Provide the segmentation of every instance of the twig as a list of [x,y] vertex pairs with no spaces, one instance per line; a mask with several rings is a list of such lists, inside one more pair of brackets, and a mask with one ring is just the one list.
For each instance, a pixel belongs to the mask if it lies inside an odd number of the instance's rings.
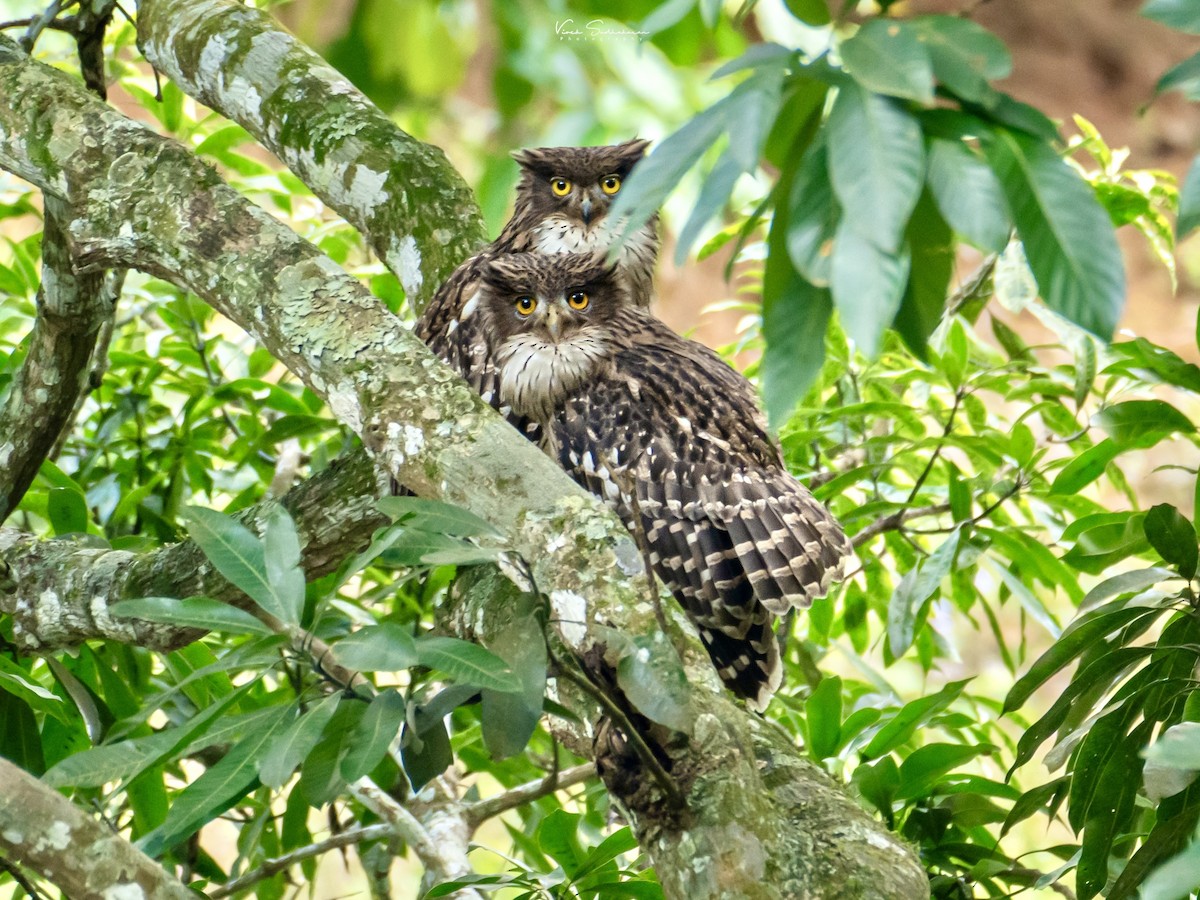
[[72,5],[76,0],[52,0],[51,4],[39,15],[31,18],[28,30],[18,41],[27,53],[32,52],[33,47],[42,31],[51,25],[64,7]]
[[496,796],[468,805],[465,811],[466,818],[472,830],[488,819],[553,793],[577,785],[597,775],[594,763],[587,762],[556,773],[552,772],[545,778],[529,782],[510,789]]
[[941,438],[912,488],[906,503],[911,504],[915,499],[920,489],[929,475],[940,456],[944,446],[944,442],[951,432],[964,395],[960,388],[955,392],[954,401],[943,430]]
[[851,538],[852,547],[858,548],[879,534],[887,531],[898,530],[910,519],[941,514],[950,511],[950,503],[942,503],[928,506],[902,509],[872,523]]
[[397,830],[391,823],[383,823],[353,829],[336,834],[324,840],[298,848],[286,854],[266,861],[256,868],[212,890],[208,895],[213,900],[229,896],[247,887],[272,876],[304,860],[338,849],[395,835]]
[[39,900],[42,896],[29,879],[14,865],[2,857],[0,857],[0,872],[6,872],[29,896],[33,900]]

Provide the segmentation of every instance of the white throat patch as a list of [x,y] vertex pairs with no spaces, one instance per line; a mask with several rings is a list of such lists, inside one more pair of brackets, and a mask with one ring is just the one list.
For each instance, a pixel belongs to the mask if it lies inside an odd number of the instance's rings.
[[598,364],[607,354],[607,343],[591,328],[585,328],[569,339],[558,343],[550,343],[535,335],[521,334],[510,338],[500,347],[497,358],[500,369],[500,394],[502,402],[510,406],[517,414],[541,421],[548,419],[562,400],[590,377]]

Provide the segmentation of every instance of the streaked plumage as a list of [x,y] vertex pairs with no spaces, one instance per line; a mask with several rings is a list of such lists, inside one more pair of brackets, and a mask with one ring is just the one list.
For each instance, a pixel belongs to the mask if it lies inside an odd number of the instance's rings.
[[[496,372],[480,321],[477,298],[480,273],[488,261],[503,253],[528,252],[545,254],[608,250],[617,224],[606,216],[610,203],[620,191],[620,184],[644,154],[648,141],[634,140],[611,146],[526,149],[513,154],[522,169],[513,216],[493,243],[458,267],[441,287],[415,326],[415,334],[457,371],[491,404],[499,407]],[[616,267],[627,296],[648,306],[653,296],[652,281],[658,246],[656,217],[636,232],[624,244]],[[560,197],[554,189],[558,180],[568,182],[571,188]],[[616,190],[607,191],[604,182],[614,175],[618,179]]]
[[[496,257],[484,267],[480,303],[491,350],[499,369],[501,401],[540,427],[542,446],[585,488],[609,501],[643,547],[656,573],[688,613],[726,685],[761,709],[778,686],[782,675],[772,619],[795,607],[807,607],[840,577],[851,548],[836,520],[787,470],[758,410],[752,386],[708,348],[680,337],[624,296],[615,272],[594,256],[518,254]],[[527,315],[517,307],[535,305]]]

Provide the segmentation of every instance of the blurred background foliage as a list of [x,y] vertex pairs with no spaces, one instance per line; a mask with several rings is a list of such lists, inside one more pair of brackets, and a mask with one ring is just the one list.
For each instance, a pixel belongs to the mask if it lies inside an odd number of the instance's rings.
[[[839,212],[827,176],[792,196],[803,160],[828,170],[828,125],[813,117],[802,145],[795,110],[779,101],[754,121],[754,78],[788,80],[805,109],[828,111],[801,71],[833,41],[859,40],[858,82],[904,100],[884,103],[920,121],[925,138],[948,142],[947,109],[964,110],[961,95],[942,96],[947,69],[889,74],[869,43],[931,26],[918,13],[969,13],[984,51],[969,74],[978,93],[1016,57],[1006,89],[1025,104],[1020,122],[994,117],[1018,141],[1040,140],[1042,170],[1072,185],[1066,205],[1041,204],[1048,223],[1073,203],[1108,215],[1073,237],[1099,256],[1116,251],[1088,243],[1119,224],[1130,298],[1115,342],[1086,331],[1089,295],[1074,322],[1043,305],[1019,244],[1007,245],[1008,217],[987,221],[988,178],[946,188],[971,214],[955,220],[938,194],[932,153],[911,212],[898,220],[909,247],[933,247],[910,271],[930,273],[924,315],[872,322],[879,353],[863,355],[844,314],[764,326],[787,386],[771,405],[789,463],[837,513],[855,539],[862,566],[841,589],[795,621],[785,689],[769,713],[868,806],[920,848],[936,897],[1043,896],[1184,898],[1195,891],[1200,863],[1196,600],[1197,423],[1200,407],[1193,247],[1174,248],[1178,189],[1197,143],[1186,68],[1163,85],[1178,90],[1135,117],[1170,64],[1187,60],[1187,33],[1200,27],[1183,2],[1155,1],[1144,19],[1128,1],[1046,12],[1043,4],[777,2],[449,0],[297,0],[271,8],[415,136],[442,146],[474,187],[493,234],[507,217],[518,170],[507,154],[518,146],[603,143],[704,128],[706,111],[741,87],[745,103],[695,153],[656,157],[673,173],[653,185],[665,200],[660,312],[680,330],[692,329],[754,375],[765,369],[761,296],[778,300],[806,257],[771,230],[775,199],[790,215],[809,197],[826,198],[817,219]],[[325,466],[352,443],[316,397],[206,305],[153,278],[130,274],[110,341],[107,371],[10,524],[45,535],[85,534],[112,547],[149,550],[185,535],[188,504],[233,512]],[[317,702],[322,675],[232,626],[172,655],[98,644],[51,667],[0,653],[1,752],[40,774],[94,743],[67,685],[83,684],[110,743],[194,724],[214,697],[230,704],[223,739],[251,734],[285,710],[311,731],[307,756],[271,765],[196,842],[165,851],[191,875],[217,882],[308,841],[327,824],[307,808],[327,802],[340,823],[371,821],[333,773],[361,716]],[[400,288],[350,230],[250,139],[164,82],[161,101],[125,22],[110,32],[111,102],[209,158],[233,184],[365,280],[398,314],[407,315]],[[515,810],[481,831],[473,861],[511,896],[655,896],[601,788],[595,782]],[[400,790],[453,761],[469,789],[483,796],[573,763],[539,727],[522,753],[503,754],[484,710],[443,671],[398,664],[377,683],[402,691],[401,719],[448,717],[449,729],[418,728],[420,750],[380,760],[371,776]],[[429,632],[456,565],[428,564],[411,547],[456,537],[408,522],[409,540],[310,586],[295,616],[334,646],[365,625]],[[55,774],[136,836],[159,834],[209,744],[191,743],[141,769],[115,771],[85,756]],[[38,197],[0,174],[0,394],[21,362],[39,276]],[[753,156],[732,178],[715,172],[724,147],[757,133]],[[388,869],[393,848],[368,841],[358,849],[366,884]],[[332,896],[340,867],[308,862],[302,874]],[[72,69],[71,47],[47,32],[38,54]],[[811,76],[820,91],[847,85],[837,66]],[[257,884],[254,896],[291,896],[278,875]],[[1048,43],[1060,68],[1028,81]],[[867,196],[851,209],[861,223],[879,212]],[[1098,81],[1066,77],[1084,56]],[[742,57],[750,68],[710,81],[714,72]],[[23,4],[0,0],[4,18],[29,15]],[[1136,145],[1127,160],[1112,134]],[[1187,181],[1180,231],[1190,222]],[[969,171],[997,163],[984,152]],[[414,875],[393,874],[412,893]],[[240,760],[251,776],[264,761]]]

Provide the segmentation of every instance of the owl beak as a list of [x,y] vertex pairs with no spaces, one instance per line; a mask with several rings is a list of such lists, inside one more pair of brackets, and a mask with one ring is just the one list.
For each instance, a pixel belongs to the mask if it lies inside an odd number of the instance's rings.
[[593,204],[591,198],[584,198],[581,203],[580,209],[583,222],[585,225],[589,225],[592,217]]
[[546,310],[545,317],[545,328],[555,342],[557,343],[560,339],[563,323],[560,317],[561,314],[556,306],[551,306]]

